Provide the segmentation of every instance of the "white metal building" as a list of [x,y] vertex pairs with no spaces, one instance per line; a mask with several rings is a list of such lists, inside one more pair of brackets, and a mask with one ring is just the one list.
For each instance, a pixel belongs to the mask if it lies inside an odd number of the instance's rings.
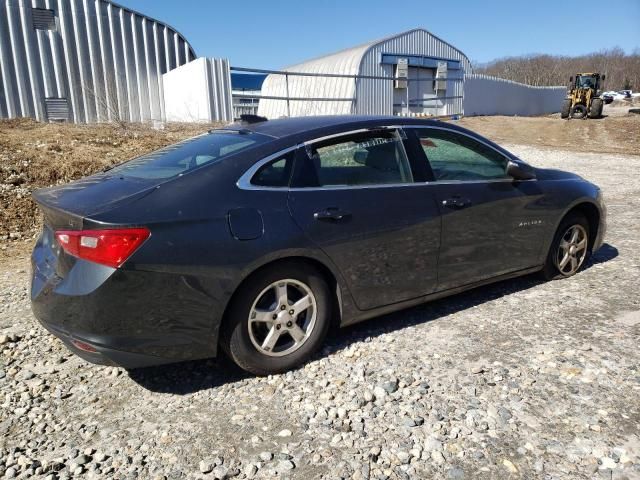
[[228,121],[233,120],[232,93],[231,80],[228,60],[203,57],[201,57],[162,75],[164,93],[165,116],[167,121],[190,122],[205,122]]
[[0,0],[0,118],[28,116],[41,120],[67,120],[77,122],[163,120],[164,116],[162,74],[195,58],[195,53],[187,41],[174,29],[166,24],[107,0]]
[[463,81],[465,73],[471,73],[471,65],[464,53],[424,29],[415,29],[285,68],[286,72],[303,72],[311,75],[296,75],[270,74],[263,84],[261,95],[265,97],[290,97],[288,102],[282,99],[264,98],[260,100],[258,114],[269,117],[333,114],[379,114],[383,115],[427,113],[442,115],[462,113]]

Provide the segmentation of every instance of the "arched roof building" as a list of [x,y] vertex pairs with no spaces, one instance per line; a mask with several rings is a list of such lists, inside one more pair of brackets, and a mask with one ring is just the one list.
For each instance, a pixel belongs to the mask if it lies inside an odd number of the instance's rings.
[[66,120],[78,122],[109,121],[135,121],[160,120],[164,118],[162,74],[197,57],[186,39],[171,26],[108,0],[0,0],[0,118],[33,117],[39,120]]
[[[426,30],[418,28],[288,67],[284,71],[310,74],[309,76],[272,74],[267,77],[262,88],[262,95],[267,97],[330,98],[334,101],[261,99],[257,114],[269,117],[332,114],[374,114],[421,113],[426,110],[437,108],[450,114],[462,112],[463,75],[472,71],[469,60],[464,53]],[[399,64],[406,60],[408,68],[408,88],[399,87],[394,80]],[[446,72],[441,83],[434,80],[439,71]],[[327,74],[338,74],[344,77],[321,76]]]

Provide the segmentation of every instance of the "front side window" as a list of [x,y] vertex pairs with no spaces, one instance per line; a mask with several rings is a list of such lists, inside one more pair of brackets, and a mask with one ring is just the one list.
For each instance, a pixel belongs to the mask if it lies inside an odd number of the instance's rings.
[[203,165],[219,161],[228,156],[269,140],[269,137],[254,133],[240,133],[232,131],[215,130],[210,133],[186,140],[116,166],[109,172],[124,177],[148,179],[165,179],[180,175]]
[[510,178],[506,173],[507,161],[505,156],[493,149],[467,136],[455,132],[435,129],[417,129],[417,136],[431,166],[435,179],[442,181],[448,180],[471,181]]
[[395,132],[377,132],[351,135],[328,141],[309,145],[307,149],[308,157],[304,159],[298,171],[296,186],[309,187],[354,186],[408,183],[413,181],[411,171],[400,139]]

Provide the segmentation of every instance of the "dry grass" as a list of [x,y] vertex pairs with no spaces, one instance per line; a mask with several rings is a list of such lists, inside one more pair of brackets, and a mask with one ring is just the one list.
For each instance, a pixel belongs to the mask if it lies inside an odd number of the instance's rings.
[[201,133],[214,126],[203,124],[171,124],[162,130],[156,130],[144,125],[130,125],[125,128],[111,125],[84,125],[40,123],[30,119],[0,120],[0,239],[33,236],[38,225],[36,208],[31,199],[31,192],[37,188],[67,182],[89,175],[112,165]]

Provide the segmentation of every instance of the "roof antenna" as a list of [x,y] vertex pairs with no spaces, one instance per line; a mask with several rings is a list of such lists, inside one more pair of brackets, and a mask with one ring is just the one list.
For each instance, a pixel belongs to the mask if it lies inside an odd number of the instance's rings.
[[267,121],[269,120],[265,117],[261,116],[252,114],[241,114],[240,119],[241,123],[247,124],[251,124],[263,122]]

